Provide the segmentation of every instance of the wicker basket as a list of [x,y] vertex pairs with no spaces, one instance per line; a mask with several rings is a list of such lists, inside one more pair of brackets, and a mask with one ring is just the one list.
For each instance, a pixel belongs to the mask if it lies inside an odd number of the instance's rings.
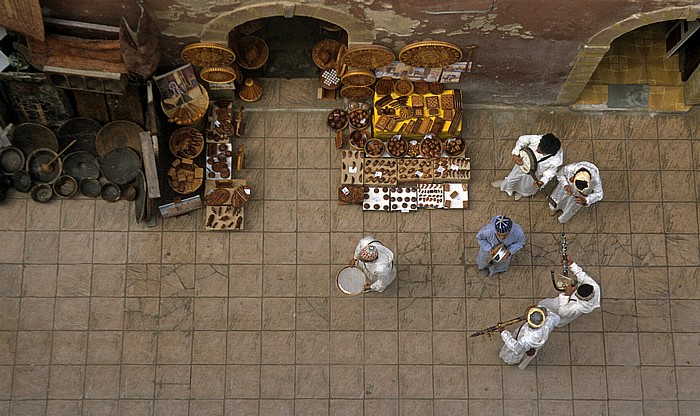
[[262,67],[267,61],[269,57],[269,49],[263,39],[255,36],[247,36],[240,39],[239,56],[238,64],[243,68],[249,70],[256,70]]
[[325,39],[318,42],[314,47],[312,53],[312,57],[313,61],[318,68],[326,70],[333,68],[336,64],[337,56],[341,45],[338,41],[331,39]]

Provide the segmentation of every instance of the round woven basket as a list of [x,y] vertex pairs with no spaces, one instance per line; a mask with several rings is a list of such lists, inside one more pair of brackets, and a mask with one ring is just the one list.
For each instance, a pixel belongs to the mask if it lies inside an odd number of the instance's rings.
[[242,38],[241,37],[239,51],[240,51],[238,63],[242,68],[249,70],[256,70],[262,67],[267,61],[269,57],[269,50],[267,45],[262,38],[254,36],[247,36]]
[[337,55],[341,45],[338,41],[331,39],[325,39],[318,42],[314,47],[312,53],[312,57],[313,61],[318,68],[326,70],[333,68],[336,64]]

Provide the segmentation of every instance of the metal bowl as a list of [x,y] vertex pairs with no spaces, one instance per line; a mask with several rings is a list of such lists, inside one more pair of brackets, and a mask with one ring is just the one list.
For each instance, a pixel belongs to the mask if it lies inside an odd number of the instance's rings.
[[32,186],[32,182],[29,173],[25,170],[19,170],[14,173],[12,184],[15,189],[20,192],[29,192]]
[[54,182],[53,187],[54,192],[60,197],[65,198],[69,198],[73,196],[78,190],[78,184],[75,178],[67,175],[62,175]]
[[121,196],[121,191],[119,186],[113,183],[108,182],[101,186],[100,194],[102,198],[106,201],[111,202],[115,202],[119,200]]
[[38,202],[45,203],[52,199],[53,191],[50,185],[46,184],[39,184],[32,190],[31,195],[32,199]]
[[96,179],[92,178],[85,178],[80,181],[79,187],[81,192],[84,196],[89,197],[95,198],[100,196],[101,186],[100,182]]

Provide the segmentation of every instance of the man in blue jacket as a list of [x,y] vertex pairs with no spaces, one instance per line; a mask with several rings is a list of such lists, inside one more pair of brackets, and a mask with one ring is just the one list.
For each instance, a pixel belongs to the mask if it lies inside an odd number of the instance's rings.
[[476,261],[478,269],[481,271],[482,276],[492,276],[498,273],[504,272],[508,269],[512,256],[524,246],[526,240],[522,228],[508,217],[501,215],[496,216],[477,233],[476,238],[480,248]]

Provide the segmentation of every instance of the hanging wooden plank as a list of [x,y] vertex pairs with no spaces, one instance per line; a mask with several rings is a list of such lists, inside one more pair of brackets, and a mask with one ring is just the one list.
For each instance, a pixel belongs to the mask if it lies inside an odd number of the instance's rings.
[[84,117],[91,118],[103,124],[110,122],[109,112],[105,100],[105,94],[76,90],[66,90],[66,93],[73,94],[75,101],[75,110],[79,116]]
[[160,198],[161,194],[160,193],[156,162],[154,151],[152,144],[150,132],[141,132],[139,135],[141,143],[142,155],[148,193],[148,198],[152,199],[156,198]]
[[128,86],[124,94],[122,95],[106,94],[105,96],[111,120],[124,120],[131,121],[144,127],[144,111],[142,102],[140,99],[137,87],[133,86]]

